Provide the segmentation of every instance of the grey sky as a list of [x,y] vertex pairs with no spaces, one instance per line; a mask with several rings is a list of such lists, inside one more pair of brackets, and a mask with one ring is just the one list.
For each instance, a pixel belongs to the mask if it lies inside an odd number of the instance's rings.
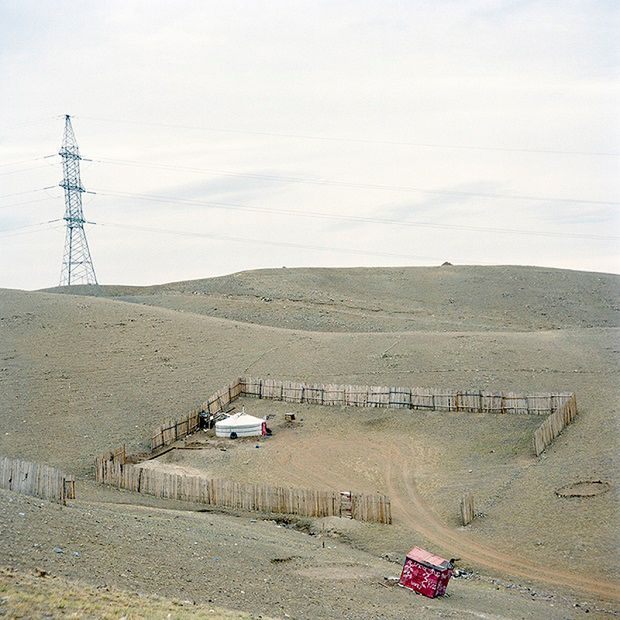
[[[84,186],[100,193],[85,200],[85,218],[100,223],[87,229],[98,278],[105,283],[148,283],[203,277],[257,267],[434,264],[442,262],[525,264],[620,272],[618,219],[620,143],[617,31],[620,15],[617,2],[562,1],[314,2],[3,2],[0,6],[1,164],[50,154],[58,151],[65,112],[74,115],[74,126],[83,156],[112,162],[83,163]],[[39,229],[16,228],[63,217],[61,188],[0,199],[0,287],[36,288],[58,283],[64,234],[60,223]],[[0,166],[0,196],[58,184],[61,174],[58,160]],[[225,205],[165,203],[138,199],[126,192],[247,206],[258,210],[248,211]],[[332,215],[423,223],[422,227],[328,219]],[[578,199],[582,202],[490,198],[483,194]],[[484,232],[481,228],[551,232],[560,237]],[[120,224],[205,235],[175,235],[111,226]],[[120,160],[170,166],[158,168],[120,164]],[[320,246],[326,250],[289,247],[278,243]],[[324,184],[290,182],[290,178],[328,181]],[[232,241],[230,237],[263,240],[266,244]],[[327,217],[295,216],[310,211]]]

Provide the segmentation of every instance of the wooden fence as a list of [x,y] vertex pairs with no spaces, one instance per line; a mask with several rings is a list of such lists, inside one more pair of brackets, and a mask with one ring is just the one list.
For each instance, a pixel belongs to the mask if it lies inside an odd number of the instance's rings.
[[483,412],[507,414],[525,414],[548,415],[560,409],[571,397],[572,393],[550,393],[526,395],[512,392],[493,392],[481,390],[456,390],[436,388],[422,388],[367,386],[328,384],[311,384],[273,379],[243,378],[239,380],[241,396],[278,400],[286,402],[338,406],[398,408],[425,410],[465,412]]
[[241,394],[241,384],[240,379],[236,379],[227,386],[219,390],[198,407],[193,410],[188,414],[176,420],[171,420],[159,426],[155,429],[151,438],[151,450],[155,451],[163,447],[171,445],[176,441],[193,433],[200,427],[200,417],[201,413],[206,413],[210,416],[214,416],[224,410],[228,404],[237,399]]
[[0,488],[11,490],[24,494],[66,504],[66,499],[75,499],[75,482],[73,478],[67,476],[56,468],[48,465],[3,457],[0,460]]
[[[212,479],[205,476],[177,474],[142,467],[129,463],[124,447],[113,452],[109,452],[97,458],[95,464],[97,481],[117,487],[158,497],[193,502],[241,510],[269,513],[293,514],[312,517],[341,516],[341,497],[339,492],[282,487],[220,479]],[[392,520],[390,501],[386,496],[351,493],[350,517],[359,520],[390,524]]]
[[[537,431],[534,440],[534,450],[538,456],[542,451],[577,414],[575,394],[563,392],[531,394],[527,395],[510,392],[493,392],[481,390],[457,390],[434,388],[391,387],[330,384],[312,384],[272,379],[250,378],[239,378],[216,392],[200,406],[181,418],[164,423],[155,429],[151,438],[151,450],[155,452],[195,432],[200,426],[200,414],[207,414],[210,420],[225,410],[228,405],[241,396],[278,400],[291,403],[304,403],[331,406],[374,407],[456,412],[476,412],[505,414],[544,415],[549,416]],[[571,419],[562,423],[568,414]]]
[[534,451],[537,456],[560,434],[564,427],[572,422],[577,414],[576,395],[566,392],[523,395],[512,392],[494,392],[479,390],[468,390],[464,391],[444,389],[342,385],[336,384],[312,384],[272,379],[240,378],[240,395],[265,399],[281,400],[285,402],[340,406],[398,408],[458,412],[480,412],[506,414],[531,414],[548,416],[534,434]]
[[533,441],[535,454],[538,456],[544,451],[563,430],[568,425],[573,421],[577,414],[577,408],[575,395],[573,393],[566,402],[554,412],[550,414],[534,432]]

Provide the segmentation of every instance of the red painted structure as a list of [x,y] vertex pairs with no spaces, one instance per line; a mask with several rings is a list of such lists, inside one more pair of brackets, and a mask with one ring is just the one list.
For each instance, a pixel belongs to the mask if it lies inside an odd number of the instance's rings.
[[399,585],[431,598],[444,595],[453,570],[453,565],[451,561],[432,554],[418,547],[415,547],[407,554],[400,579]]

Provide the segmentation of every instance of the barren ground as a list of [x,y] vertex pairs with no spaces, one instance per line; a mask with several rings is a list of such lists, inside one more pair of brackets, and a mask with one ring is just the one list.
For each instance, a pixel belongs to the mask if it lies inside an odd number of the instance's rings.
[[[106,583],[126,590],[200,601],[272,616],[398,618],[417,610],[425,617],[580,617],[585,608],[613,609],[616,605],[617,530],[618,276],[521,268],[451,268],[421,270],[277,270],[119,293],[134,302],[47,293],[0,291],[0,454],[52,462],[79,477],[77,500],[65,509],[3,492],[0,513],[0,564],[28,571],[37,566],[96,586]],[[329,409],[297,406],[305,422],[296,430],[280,430],[258,450],[241,444],[209,461],[209,451],[185,453],[178,465],[300,485],[387,492],[393,497],[394,526],[328,524],[334,536],[324,551],[319,538],[261,521],[260,516],[192,512],[186,507],[105,489],[91,482],[93,455],[123,443],[136,450],[143,449],[154,425],[183,413],[240,373],[310,381],[386,385],[471,387],[523,391],[571,390],[577,393],[580,415],[539,461],[529,454],[529,436],[536,421],[513,416]],[[475,579],[452,581],[446,599],[432,602],[380,584],[386,574],[398,574],[397,562],[416,542],[456,557],[475,570]],[[581,479],[610,480],[611,491],[593,498],[557,498],[554,489]],[[456,522],[457,501],[463,489],[472,489],[485,516],[463,530]],[[282,413],[282,404],[251,400],[248,411]],[[204,315],[219,313],[236,321]],[[214,295],[227,301],[213,306]],[[54,554],[55,545],[70,551]]]

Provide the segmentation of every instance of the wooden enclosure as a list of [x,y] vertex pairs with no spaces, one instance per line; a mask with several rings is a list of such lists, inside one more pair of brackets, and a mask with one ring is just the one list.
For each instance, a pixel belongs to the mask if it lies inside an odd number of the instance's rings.
[[73,477],[69,477],[56,468],[48,465],[21,460],[2,457],[0,461],[0,488],[6,489],[60,503],[64,505],[67,499],[75,499],[75,482]]
[[[130,463],[123,446],[115,451],[105,453],[95,460],[96,481],[132,491],[153,495],[157,497],[187,501],[241,510],[315,517],[342,516],[340,492],[274,486],[221,479],[215,479],[197,475],[176,474],[138,466]],[[357,520],[391,524],[391,502],[387,496],[351,493],[351,504],[348,516]]]
[[328,384],[314,384],[265,378],[238,378],[216,392],[201,405],[180,418],[166,422],[155,429],[151,438],[151,451],[156,452],[199,430],[201,413],[216,416],[223,413],[231,402],[242,396],[276,400],[291,403],[304,403],[328,406],[353,407],[373,407],[455,412],[478,412],[499,414],[544,415],[548,417],[534,434],[534,452],[538,456],[577,415],[575,394],[563,392],[531,394],[527,395],[510,392],[493,392],[482,390],[458,390],[437,388],[393,387]]
[[533,438],[534,451],[538,457],[553,441],[563,430],[568,425],[573,421],[577,414],[577,408],[575,395],[573,393],[558,409],[549,415],[539,427],[535,430]]
[[[330,384],[314,384],[265,378],[239,378],[216,392],[200,406],[181,418],[167,422],[156,428],[151,438],[151,457],[156,456],[176,442],[199,429],[202,413],[212,420],[219,414],[223,415],[230,403],[242,396],[276,400],[285,402],[345,407],[372,407],[455,412],[482,412],[499,414],[542,415],[548,416],[534,434],[533,442],[536,455],[541,453],[577,415],[576,397],[571,393],[518,394],[513,392],[493,392],[481,390],[458,390],[430,388],[389,387]],[[127,456],[124,446],[95,458],[96,480],[132,491],[168,498],[244,510],[316,517],[327,516],[344,516],[364,521],[392,523],[390,499],[383,495],[370,495],[348,492],[343,502],[343,492],[291,488],[210,478],[198,475],[175,474],[136,466],[142,458],[137,455]],[[461,522],[466,525],[474,519],[474,500],[470,493],[461,498]],[[62,498],[74,496],[74,484],[71,479],[62,478]]]
[[511,392],[493,392],[481,390],[457,390],[442,388],[421,388],[370,386],[327,384],[311,384],[273,379],[249,378],[239,378],[240,396],[279,400],[292,403],[303,403],[334,406],[399,408],[407,409],[464,412],[484,412],[504,414],[524,414],[547,415],[556,411],[574,395],[570,393],[551,393],[524,395]]
[[241,384],[239,378],[225,387],[219,390],[204,402],[201,406],[194,409],[186,415],[176,420],[171,420],[157,427],[154,431],[151,438],[151,450],[155,451],[161,448],[172,444],[179,439],[183,438],[199,429],[200,423],[200,413],[206,413],[210,415],[215,415],[225,410],[227,406],[241,395]]

